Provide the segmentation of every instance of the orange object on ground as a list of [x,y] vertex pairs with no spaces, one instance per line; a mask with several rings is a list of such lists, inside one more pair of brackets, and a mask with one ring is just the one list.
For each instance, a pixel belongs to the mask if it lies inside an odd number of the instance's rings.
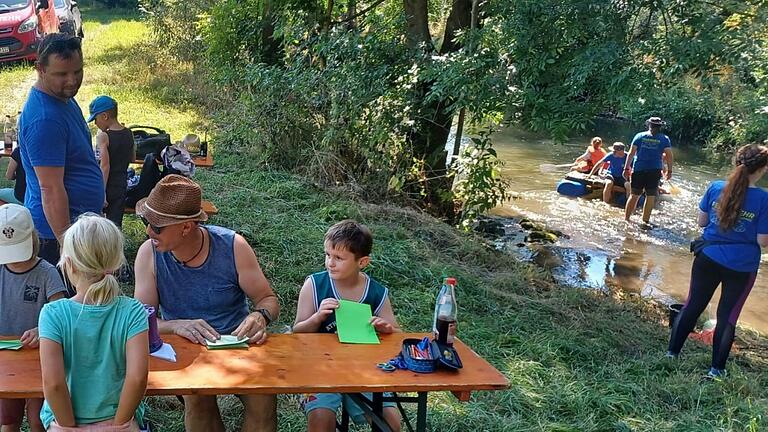
[[697,340],[707,345],[713,345],[714,329],[710,329],[708,330],[704,330],[700,332],[691,332],[689,335],[689,339]]

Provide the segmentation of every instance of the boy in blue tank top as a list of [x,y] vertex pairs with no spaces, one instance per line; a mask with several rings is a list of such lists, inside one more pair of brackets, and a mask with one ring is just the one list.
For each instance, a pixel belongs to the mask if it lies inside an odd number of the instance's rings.
[[[370,263],[370,255],[373,241],[371,232],[367,227],[352,220],[345,220],[332,226],[326,234],[324,242],[326,271],[315,273],[307,277],[300,292],[293,331],[297,333],[336,333],[335,309],[339,308],[339,299],[349,300],[370,305],[373,316],[370,322],[379,333],[400,332],[388,295],[389,290],[361,271]],[[306,395],[301,402],[308,419],[308,430],[332,432],[336,430],[336,413],[341,406],[343,398],[350,418],[357,423],[363,423],[367,421],[362,409],[346,395],[322,393]],[[400,431],[400,416],[393,402],[385,402],[383,414],[392,431]],[[366,398],[372,399],[371,394],[364,394]]]

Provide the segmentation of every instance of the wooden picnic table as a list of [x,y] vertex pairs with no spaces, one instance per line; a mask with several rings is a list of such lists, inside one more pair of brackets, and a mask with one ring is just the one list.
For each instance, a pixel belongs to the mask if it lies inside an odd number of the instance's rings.
[[[369,409],[376,418],[373,425],[374,430],[389,431],[381,418],[382,392],[417,392],[417,398],[398,395],[391,398],[400,402],[417,403],[417,431],[426,431],[427,407],[427,393],[434,391],[451,391],[460,401],[468,401],[472,390],[500,390],[509,387],[509,381],[496,369],[458,339],[454,345],[465,367],[457,372],[440,370],[426,375],[403,370],[388,373],[378,369],[375,364],[387,361],[399,352],[403,338],[422,338],[424,334],[398,334],[380,335],[381,345],[340,344],[335,334],[272,334],[264,345],[234,350],[210,350],[174,335],[162,335],[164,340],[173,346],[177,355],[177,362],[173,363],[152,357],[146,395],[187,395],[319,393],[338,392],[356,394],[373,391],[374,400]],[[18,351],[0,350],[0,398],[42,397],[42,388],[38,349],[22,349]]]
[[[192,159],[196,167],[205,168],[210,168],[214,166],[214,161],[212,153],[208,152],[207,156],[203,157],[197,155],[193,155]],[[3,148],[0,149],[0,157],[11,157],[12,149]],[[143,159],[138,159],[138,158],[131,163],[135,164],[143,164]]]

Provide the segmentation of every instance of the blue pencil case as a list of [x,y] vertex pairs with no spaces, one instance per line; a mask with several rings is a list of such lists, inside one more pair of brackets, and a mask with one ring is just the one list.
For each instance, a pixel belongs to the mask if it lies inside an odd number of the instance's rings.
[[425,344],[423,339],[407,338],[403,340],[401,353],[407,369],[419,373],[430,373],[435,371],[439,367],[450,370],[457,370],[462,368],[463,366],[456,350],[451,346],[441,344],[434,340],[429,341]]

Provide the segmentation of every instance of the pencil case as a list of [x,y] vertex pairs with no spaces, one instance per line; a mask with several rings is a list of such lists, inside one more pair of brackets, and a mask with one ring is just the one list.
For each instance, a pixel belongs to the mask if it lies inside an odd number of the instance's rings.
[[[419,373],[429,373],[433,372],[439,367],[450,370],[457,370],[462,368],[463,366],[456,350],[451,346],[441,344],[433,339],[427,346],[427,350],[430,358],[423,359],[421,355],[413,356],[414,351],[412,347],[418,347],[422,340],[413,338],[407,338],[403,340],[401,353],[408,370]],[[425,350],[420,350],[416,354],[423,354]]]
[[414,349],[417,349],[422,340],[413,338],[407,338],[403,340],[402,347],[402,355],[408,370],[419,373],[429,373],[434,372],[436,365],[435,359],[437,354],[433,349],[433,344],[428,344],[427,348],[430,359],[425,359],[413,356]]

